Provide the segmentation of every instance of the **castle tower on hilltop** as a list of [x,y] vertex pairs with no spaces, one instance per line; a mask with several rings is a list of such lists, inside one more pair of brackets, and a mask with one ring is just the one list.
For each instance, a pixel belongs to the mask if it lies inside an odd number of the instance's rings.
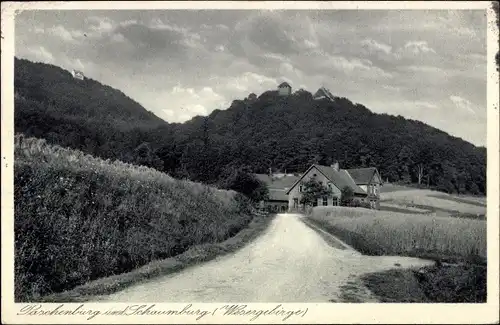
[[84,80],[85,76],[84,76],[83,72],[79,71],[73,69],[71,73],[72,75],[75,79]]
[[278,94],[281,96],[287,96],[291,95],[292,89],[292,87],[286,82],[284,82],[279,85],[278,86]]
[[323,86],[318,89],[318,91],[313,95],[313,99],[316,100],[327,99],[331,101],[335,101],[334,97],[328,89]]

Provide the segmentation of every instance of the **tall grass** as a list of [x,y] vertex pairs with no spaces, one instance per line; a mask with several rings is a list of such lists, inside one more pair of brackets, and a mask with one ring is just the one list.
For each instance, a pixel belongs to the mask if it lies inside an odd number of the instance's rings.
[[436,256],[480,260],[486,259],[486,222],[482,220],[477,220],[409,214],[356,208],[336,207],[315,207],[310,214],[310,218],[331,231],[349,244],[364,253],[374,255]]
[[43,295],[70,289],[78,285],[100,277],[121,273],[138,267],[152,260],[174,256],[197,244],[210,243],[222,241],[233,235],[249,223],[252,218],[250,203],[236,192],[220,190],[189,181],[177,180],[153,169],[139,167],[116,161],[105,161],[78,151],[49,145],[43,140],[16,135],[15,140],[14,194],[15,202],[15,291],[16,301],[32,301]]

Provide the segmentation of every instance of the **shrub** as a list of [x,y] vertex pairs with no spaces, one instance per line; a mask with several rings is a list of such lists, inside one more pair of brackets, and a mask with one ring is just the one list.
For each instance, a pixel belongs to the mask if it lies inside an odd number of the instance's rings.
[[15,204],[15,293],[16,301],[36,300],[39,296],[70,289],[78,285],[97,278],[128,271],[156,259],[174,256],[183,252],[193,245],[223,241],[237,232],[250,222],[252,209],[248,201],[240,198],[235,192],[215,189],[194,182],[177,180],[153,169],[134,166],[117,161],[105,161],[80,152],[46,144],[44,140],[15,136],[14,194]]

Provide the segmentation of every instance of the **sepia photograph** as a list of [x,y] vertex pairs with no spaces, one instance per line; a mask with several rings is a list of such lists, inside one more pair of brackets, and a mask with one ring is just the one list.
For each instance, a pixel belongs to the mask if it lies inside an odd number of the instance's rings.
[[[133,316],[119,321],[138,321],[132,317],[178,315],[209,323],[208,316],[248,316],[241,322],[256,321],[301,322],[312,315],[310,304],[333,306],[349,303],[351,308],[397,304],[462,304],[498,312],[498,228],[498,187],[498,72],[499,66],[498,41],[498,3],[461,2],[467,8],[431,8],[399,5],[376,8],[336,7],[333,2],[314,2],[295,7],[293,2],[246,3],[245,9],[222,2],[188,2],[149,8],[138,1],[136,6],[109,2],[105,7],[50,3],[45,7],[15,4],[9,29],[2,25],[2,233],[11,233],[9,241],[2,240],[2,254],[11,254],[8,269],[2,256],[2,287],[5,283],[4,268],[13,274],[9,288],[16,314],[25,322],[76,315],[95,322],[111,316]],[[123,308],[92,309],[122,302]],[[203,304],[220,304],[212,309]],[[3,101],[8,92],[11,103]]]

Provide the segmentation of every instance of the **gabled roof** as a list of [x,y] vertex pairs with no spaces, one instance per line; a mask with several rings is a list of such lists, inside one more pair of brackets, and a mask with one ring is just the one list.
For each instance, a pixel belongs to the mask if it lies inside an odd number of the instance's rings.
[[266,174],[255,174],[256,178],[260,180],[266,184],[269,189],[279,189],[284,190],[289,188],[296,182],[299,177],[300,176],[288,175],[279,178],[275,177],[271,177],[270,175]]
[[296,186],[300,181],[312,168],[316,168],[318,170],[329,180],[337,187],[341,190],[345,187],[351,188],[355,194],[366,195],[366,193],[363,189],[358,186],[345,170],[341,170],[337,171],[333,167],[313,164],[307,171],[303,173],[301,177],[287,190],[287,195],[292,188]]
[[352,178],[347,174],[345,170],[340,169],[339,171],[335,170],[333,167],[329,166],[315,165],[330,181],[341,190],[345,187],[349,187],[357,194],[366,194],[366,192],[356,184]]
[[285,190],[283,189],[269,189],[269,201],[288,201],[288,196]]
[[286,87],[291,88],[291,87],[287,82],[283,82],[277,87],[279,88]]
[[375,173],[379,173],[375,167],[366,167],[368,168],[347,169],[347,171],[354,180],[358,185],[369,184],[373,177]]

